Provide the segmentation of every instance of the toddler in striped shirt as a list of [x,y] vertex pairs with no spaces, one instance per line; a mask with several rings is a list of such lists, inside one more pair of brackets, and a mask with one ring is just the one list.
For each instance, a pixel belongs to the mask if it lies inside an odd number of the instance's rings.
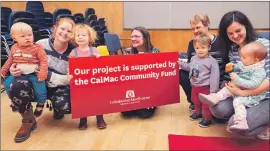
[[[10,54],[7,60],[3,66],[1,70],[1,76],[5,79],[4,83],[5,89],[10,99],[13,100],[11,106],[13,111],[19,111],[15,107],[13,103],[21,104],[23,101],[15,97],[10,96],[9,92],[12,88],[12,82],[16,77],[12,75],[8,74],[9,69],[14,63],[16,66],[16,68],[20,69],[21,73],[20,77],[25,77],[32,84],[34,93],[35,95],[32,99],[37,101],[36,110],[35,108],[34,115],[37,117],[42,114],[43,108],[47,98],[46,90],[45,81],[47,77],[48,67],[48,59],[45,50],[39,45],[34,42],[33,33],[31,26],[25,23],[21,22],[16,22],[18,23],[13,24],[10,31],[10,34],[12,38],[16,43],[12,46]],[[28,94],[23,92],[23,90],[17,90],[26,98],[32,98]],[[38,68],[40,71],[36,72]],[[15,105],[18,106],[20,105]]]

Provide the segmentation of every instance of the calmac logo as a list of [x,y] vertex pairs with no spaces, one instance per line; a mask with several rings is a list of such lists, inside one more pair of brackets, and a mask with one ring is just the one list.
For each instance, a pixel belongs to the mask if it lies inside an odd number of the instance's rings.
[[126,98],[131,98],[135,97],[135,95],[134,90],[127,90],[126,93]]

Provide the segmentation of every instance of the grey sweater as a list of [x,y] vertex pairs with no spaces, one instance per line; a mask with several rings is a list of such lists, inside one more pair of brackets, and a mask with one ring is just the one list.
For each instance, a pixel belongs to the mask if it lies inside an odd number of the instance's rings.
[[69,44],[67,50],[62,54],[58,53],[55,49],[53,45],[53,43],[51,39],[42,39],[36,42],[45,49],[48,59],[48,74],[46,82],[48,87],[69,86],[69,83],[67,75],[68,60],[68,56],[71,51],[74,47],[73,45]]
[[192,57],[190,63],[183,62],[179,62],[179,66],[184,70],[189,71],[189,76],[191,84],[197,87],[208,86],[210,86],[210,93],[214,93],[218,91],[219,89],[219,83],[220,75],[219,66],[216,60],[210,55],[208,57],[204,58],[200,58],[200,57],[196,55]]

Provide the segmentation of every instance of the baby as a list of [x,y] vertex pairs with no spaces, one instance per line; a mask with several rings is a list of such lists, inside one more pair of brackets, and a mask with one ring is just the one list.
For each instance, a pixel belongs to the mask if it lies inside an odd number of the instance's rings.
[[[242,89],[253,89],[259,86],[266,77],[266,72],[264,68],[265,62],[265,58],[267,55],[267,50],[264,45],[258,42],[251,42],[243,47],[240,51],[241,61],[236,64],[228,63],[233,67],[233,71],[234,72],[230,73],[231,83],[238,87]],[[233,104],[235,111],[235,117],[234,124],[228,130],[235,130],[244,131],[249,129],[246,118],[247,114],[246,107],[252,107],[257,105],[266,97],[266,93],[259,94],[257,95],[244,97],[240,96],[235,96],[225,87],[218,92],[207,95],[203,94],[199,94],[199,99],[203,102],[211,106],[212,106],[225,99],[232,96],[234,99]]]
[[[43,48],[39,45],[33,42],[34,41],[32,29],[27,23],[19,22],[12,25],[10,32],[12,39],[17,42],[12,46],[10,55],[1,70],[1,76],[5,79],[4,83],[5,89],[11,100],[14,100],[9,96],[9,91],[12,87],[11,83],[15,77],[11,75],[8,75],[8,71],[12,64],[16,64],[16,68],[20,69],[21,75],[30,81],[33,87],[36,101],[38,102],[36,106],[36,111],[35,109],[34,115],[38,117],[42,114],[43,108],[47,98],[46,93],[47,93],[45,85],[45,80],[47,76],[48,68],[48,61],[46,53]],[[15,102],[12,102],[11,106],[14,112],[17,110],[14,105]],[[39,72],[36,73],[37,68],[40,68]]]

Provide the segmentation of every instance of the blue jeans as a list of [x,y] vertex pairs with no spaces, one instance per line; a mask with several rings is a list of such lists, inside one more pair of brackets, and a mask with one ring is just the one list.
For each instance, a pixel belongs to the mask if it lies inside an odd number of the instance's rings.
[[[39,103],[45,103],[47,98],[47,92],[45,84],[45,81],[38,81],[38,79],[35,73],[31,73],[33,74],[23,75],[19,76],[23,78],[24,78],[30,81],[32,85],[34,92],[35,96],[34,96],[36,101]],[[10,99],[11,99],[11,97],[9,93],[10,89],[11,88],[12,88],[11,84],[13,81],[13,80],[17,78],[11,75],[6,78],[4,82],[4,87]],[[25,92],[22,90],[20,90],[22,94]]]

